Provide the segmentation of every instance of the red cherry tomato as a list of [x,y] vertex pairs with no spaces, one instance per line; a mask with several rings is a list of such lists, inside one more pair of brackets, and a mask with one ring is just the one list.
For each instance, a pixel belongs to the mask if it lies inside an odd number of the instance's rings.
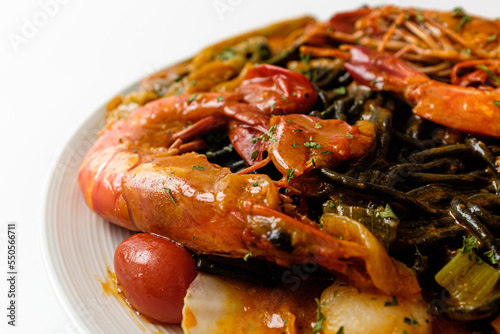
[[156,235],[145,233],[140,233],[132,236],[125,240],[117,247],[114,257],[114,266],[119,287],[129,303],[142,314],[151,319],[164,323],[175,324],[181,322],[184,299],[189,285],[194,279],[196,275],[196,267],[194,259],[188,251],[165,238]]

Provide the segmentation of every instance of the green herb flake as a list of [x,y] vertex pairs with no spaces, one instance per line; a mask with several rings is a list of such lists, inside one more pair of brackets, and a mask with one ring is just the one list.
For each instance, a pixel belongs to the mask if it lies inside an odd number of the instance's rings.
[[296,148],[296,143],[290,145],[295,148]]
[[176,203],[173,197],[172,198],[171,190],[168,188],[164,188],[164,189],[167,193],[168,194],[170,199],[174,204]]
[[198,170],[202,170],[202,172],[205,168],[202,166],[198,166],[196,165],[192,167],[193,170],[197,169]]
[[293,123],[293,121],[289,119],[285,119],[285,121],[289,123]]
[[287,317],[284,321],[284,324],[287,324],[289,320],[288,319]]
[[471,49],[469,48],[465,49],[464,51],[467,55],[471,55]]
[[311,141],[307,142],[306,143],[305,141],[304,146],[311,148],[321,148],[321,144]]
[[253,183],[252,186],[258,186],[259,184],[258,180],[257,182]]
[[338,290],[336,290],[333,292],[333,296],[336,297],[338,294]]
[[258,153],[258,150],[254,150],[251,154],[251,160],[253,160],[257,157]]
[[222,96],[218,96],[217,99],[217,101],[221,102],[225,100],[224,99]]
[[192,95],[191,95],[187,102],[189,104],[195,100],[198,95],[199,94],[194,94]]
[[248,252],[243,258],[243,259],[246,263],[251,256],[252,258],[252,253],[250,252]]
[[337,334],[344,334],[344,326],[341,326],[339,330],[338,329]]
[[385,219],[386,218],[392,218],[397,219],[397,217],[393,211],[390,205],[387,203],[383,211],[380,212],[380,217]]
[[138,153],[138,150],[137,149],[133,149],[133,153]]
[[462,16],[457,26],[454,30],[457,32],[461,30],[462,28],[466,23],[471,21],[473,19],[469,16],[467,15],[463,15],[465,16]]
[[293,92],[292,95],[293,96],[297,96],[298,95],[297,92]]
[[318,334],[324,329],[324,325],[323,324],[326,319],[324,314],[321,311],[321,306],[320,302],[318,298],[315,298],[315,301],[317,305],[317,308],[315,312],[316,314],[316,321],[312,331],[313,334]]
[[275,135],[276,126],[277,128],[277,123],[276,123],[268,130],[268,134],[267,134],[269,137],[273,135],[274,133]]
[[485,65],[484,64],[480,64],[475,67],[486,72],[491,78],[494,81],[498,84],[500,84],[500,79],[496,74],[492,72],[490,68],[489,68]]
[[292,168],[288,169],[286,169],[286,175],[287,183],[290,183],[290,181],[294,176],[294,169]]
[[321,152],[321,154],[329,154],[330,152],[328,149],[327,151]]
[[387,299],[385,301],[384,306],[398,306],[399,304],[396,296],[393,296],[393,297],[392,301],[391,301]]
[[236,52],[231,48],[226,48],[221,55],[221,59],[223,60],[227,60],[233,58],[235,56]]
[[275,107],[275,103],[272,103],[271,106],[271,113],[274,111]]
[[424,257],[420,252],[418,247],[416,243],[415,246],[415,250],[417,255],[422,259],[424,259]]
[[293,131],[295,133],[304,131],[301,129],[297,129]]
[[422,22],[426,19],[425,18],[423,15],[419,14],[420,15],[416,15],[416,21],[421,22]]
[[354,138],[353,137],[353,135],[349,132],[347,132],[346,136],[350,139]]
[[498,107],[500,108],[500,101],[498,100],[495,100],[491,101],[491,104],[493,104]]
[[417,325],[418,323],[415,318],[411,314],[410,318],[406,317],[404,318],[404,322],[410,325]]
[[315,128],[320,129],[318,128],[322,128],[321,124],[318,122],[315,124]]
[[457,7],[453,9],[452,13],[452,17],[455,17],[460,16],[464,14],[464,12],[463,8],[459,7]]
[[494,251],[492,250],[490,250],[486,252],[485,251],[484,255],[488,260],[489,263],[493,265],[497,264],[499,263],[497,259],[496,259],[494,255]]
[[285,95],[281,95],[282,99],[286,101],[287,103],[289,100]]
[[463,247],[459,249],[460,252],[464,254],[468,254],[468,257],[470,261],[472,258],[472,253],[477,253],[478,249],[477,240],[474,236],[470,235],[469,237],[463,240]]
[[192,238],[192,240],[196,240],[196,236],[193,235]]
[[497,38],[497,34],[494,34],[489,36],[486,38],[487,43],[488,42],[492,42],[496,40]]
[[313,159],[312,157],[311,162],[314,168],[316,168],[316,165],[314,157]]
[[197,83],[197,81],[192,81],[191,84],[193,86],[195,86]]
[[306,65],[308,65],[310,61],[310,54],[300,53],[300,61]]
[[230,146],[224,146],[223,149],[224,150],[228,152],[232,152],[233,150],[234,149]]
[[340,86],[342,87],[339,87],[332,90],[337,94],[341,95],[345,95],[346,93],[346,88],[344,86]]

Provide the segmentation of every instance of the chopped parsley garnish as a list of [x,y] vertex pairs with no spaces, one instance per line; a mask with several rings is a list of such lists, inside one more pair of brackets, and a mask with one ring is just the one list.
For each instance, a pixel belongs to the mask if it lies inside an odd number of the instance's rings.
[[471,49],[469,48],[465,49],[464,52],[468,55],[472,54],[471,53]]
[[193,171],[195,169],[201,170],[203,170],[206,169],[202,166],[198,166],[196,165],[192,167]]
[[304,131],[301,129],[297,129],[293,131],[295,133]]
[[281,95],[281,96],[283,99],[284,100],[287,102],[290,100],[284,95]]
[[315,124],[315,128],[320,129],[318,128],[322,128],[321,124],[318,122]]
[[317,308],[315,312],[316,314],[316,321],[312,331],[313,334],[317,334],[321,332],[324,328],[324,326],[323,324],[325,320],[326,319],[324,314],[321,311],[321,306],[320,302],[318,298],[315,298],[316,304],[317,304]]
[[333,292],[333,296],[336,297],[338,293],[338,290],[336,290]]
[[290,145],[295,148],[296,147],[296,143],[292,144]]
[[275,103],[272,103],[271,106],[271,113],[274,111],[275,107]]
[[193,235],[192,238],[192,240],[196,240],[196,236]]
[[269,137],[273,135],[275,132],[277,125],[277,123],[276,123],[268,130],[268,134],[267,134]]
[[223,149],[224,150],[228,152],[232,152],[233,150],[234,149],[230,146],[224,146]]
[[496,74],[492,72],[490,68],[483,64],[479,64],[481,65],[477,65],[476,68],[480,69],[486,72],[491,78],[494,81],[498,84],[500,84],[500,79]]
[[388,203],[387,203],[383,211],[380,212],[380,217],[383,218],[392,218],[397,219],[397,217]]
[[286,175],[287,183],[290,183],[290,181],[294,176],[294,169],[292,168],[288,169],[286,169]]
[[252,258],[252,253],[250,252],[248,252],[243,258],[243,259],[246,263],[251,256]]
[[192,95],[191,95],[187,102],[188,104],[194,101],[198,95],[199,94],[194,94]]
[[174,204],[176,203],[173,197],[172,198],[171,190],[168,188],[164,188],[164,189],[168,194],[170,198],[170,199]]
[[305,141],[304,146],[311,148],[321,148],[321,145],[318,143],[311,141],[307,142],[306,143]]
[[350,132],[346,132],[348,133],[346,134],[349,139],[352,139],[353,137],[353,136]]
[[311,161],[314,168],[316,168],[316,165],[314,157],[313,159],[312,157]]
[[457,7],[453,9],[452,13],[452,17],[457,17],[455,16],[463,15],[464,13],[464,12],[463,8],[459,7]]
[[492,250],[490,250],[486,252],[485,251],[484,256],[488,259],[489,263],[490,263],[494,265],[499,263],[497,259],[494,256],[494,251]]
[[410,325],[417,325],[418,323],[415,318],[411,314],[410,318],[406,317],[404,318],[404,322]]
[[337,334],[344,334],[344,326],[341,326],[339,330],[338,329]]
[[310,54],[300,53],[300,61],[306,65],[308,65],[310,60]]
[[398,306],[399,304],[396,296],[393,296],[393,297],[392,301],[391,301],[387,299],[385,301],[384,306]]
[[230,59],[234,57],[236,53],[232,48],[226,48],[223,52],[221,56],[222,61],[223,60],[227,60]]
[[292,95],[293,96],[297,96],[297,92],[293,92]]
[[487,43],[488,42],[492,42],[496,40],[497,38],[497,34],[494,34],[489,36],[486,38]]
[[138,153],[138,150],[137,149],[133,149],[133,153]]
[[257,182],[253,183],[252,186],[258,186],[259,184],[258,180]]
[[478,252],[477,239],[473,236],[472,235],[467,238],[463,240],[463,247],[458,250],[463,254],[467,254],[470,261],[472,258],[472,254]]
[[465,16],[462,16],[457,26],[454,30],[457,32],[468,22],[469,22],[473,19],[469,16],[467,15],[463,15]]
[[251,154],[251,160],[253,160],[257,157],[258,151],[259,150],[254,150]]
[[329,154],[330,152],[328,149],[327,151],[321,152],[321,154]]
[[343,86],[333,89],[334,92],[340,95],[345,95],[346,93],[346,88]]
[[491,101],[491,103],[500,108],[500,101],[498,100],[495,100]]
[[217,99],[220,103],[221,102],[225,100],[224,99],[222,96],[218,96]]

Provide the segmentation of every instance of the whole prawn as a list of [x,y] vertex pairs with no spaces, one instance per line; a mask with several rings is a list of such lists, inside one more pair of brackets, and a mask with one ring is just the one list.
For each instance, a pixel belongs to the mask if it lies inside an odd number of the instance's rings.
[[[350,60],[345,64],[345,68],[357,82],[364,84],[375,90],[386,90],[394,92],[403,98],[413,107],[413,111],[418,115],[433,122],[468,133],[491,137],[500,138],[500,89],[496,88],[488,89],[480,89],[473,87],[464,87],[460,85],[449,84],[431,79],[426,75],[414,69],[402,60],[387,52],[381,52],[365,47],[352,47],[350,53]],[[486,61],[477,61],[478,65]],[[458,83],[459,79],[453,80]]]
[[[403,265],[391,259],[382,247],[370,248],[373,241],[359,236],[365,233],[357,228],[349,233],[352,238],[341,240],[316,226],[281,212],[282,201],[275,183],[265,174],[234,174],[228,169],[210,163],[204,155],[193,152],[205,146],[199,135],[218,128],[231,128],[229,136],[234,146],[247,161],[254,162],[246,147],[259,143],[259,156],[265,149],[280,171],[288,174],[292,168],[298,177],[312,168],[316,157],[327,151],[336,157],[317,159],[319,163],[339,163],[344,160],[360,157],[371,147],[374,134],[373,126],[362,124],[351,126],[341,121],[323,121],[304,115],[313,108],[317,95],[311,83],[303,75],[274,66],[262,65],[249,69],[235,92],[186,94],[160,99],[149,103],[131,113],[128,118],[119,120],[104,129],[82,163],[79,174],[79,183],[88,206],[105,219],[128,229],[154,233],[168,237],[196,253],[213,254],[241,258],[249,254],[286,266],[312,260],[325,269],[345,277],[359,287],[383,292],[387,294],[413,298],[420,294],[420,288],[414,274]],[[277,154],[286,152],[275,143],[295,144],[314,152],[302,160],[293,154]],[[296,132],[306,132],[308,137],[297,138]],[[298,160],[298,167],[293,167]]]

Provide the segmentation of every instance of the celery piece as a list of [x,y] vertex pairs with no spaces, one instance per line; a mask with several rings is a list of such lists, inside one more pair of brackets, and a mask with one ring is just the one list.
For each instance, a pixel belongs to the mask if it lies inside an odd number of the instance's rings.
[[474,307],[474,306],[483,304],[497,293],[497,287],[500,277],[500,272],[485,262],[478,264],[476,253],[472,254],[460,252],[436,274],[435,279],[439,285],[447,289],[450,294],[453,298],[455,303]]
[[[333,213],[353,219],[361,223],[371,232],[376,236],[386,249],[388,249],[391,243],[395,241],[399,220],[392,211],[389,206],[385,208],[381,206],[376,208],[368,208],[360,206],[344,204],[338,198],[336,201],[330,200],[323,204],[323,213]],[[388,208],[388,207],[392,214],[388,214]]]

